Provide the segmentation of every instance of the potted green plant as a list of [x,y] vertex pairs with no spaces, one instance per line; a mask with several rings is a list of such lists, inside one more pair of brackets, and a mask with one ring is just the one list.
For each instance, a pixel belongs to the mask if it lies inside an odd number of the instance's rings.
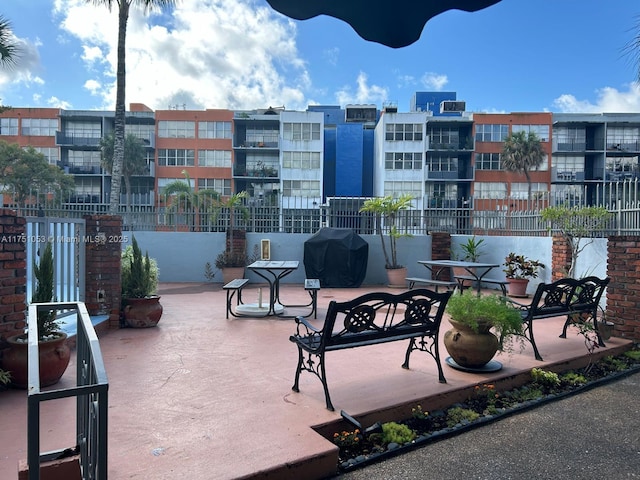
[[159,275],[159,271],[156,260],[149,257],[148,252],[143,256],[134,235],[131,243],[121,254],[121,282],[123,305],[123,313],[126,324],[131,327],[149,327],[156,326],[162,316],[163,308],[159,302],[160,298],[156,293]]
[[[367,199],[359,211],[373,213],[376,217],[376,229],[381,241],[382,249],[385,261],[385,266],[387,273],[390,286],[405,286],[406,268],[398,263],[397,258],[397,239],[404,236],[410,236],[410,234],[401,232],[396,225],[397,218],[400,211],[409,209],[412,206],[413,196],[409,194],[404,194],[399,197],[386,196]],[[385,231],[389,239],[389,245],[388,249],[385,240]]]
[[450,317],[450,322],[453,328],[444,334],[444,345],[457,366],[468,369],[476,369],[481,368],[491,361],[497,351],[509,349],[513,336],[523,336],[523,325],[520,312],[498,295],[477,295],[474,291],[469,290],[461,294],[451,296],[446,307],[446,311]]
[[478,239],[474,236],[467,238],[467,241],[459,245],[460,253],[456,253],[454,252],[452,260],[460,260],[472,262],[477,262],[480,258],[480,257],[484,252],[482,246],[485,240],[483,239]]
[[[40,387],[53,385],[58,382],[68,367],[70,356],[70,350],[66,343],[67,334],[59,330],[59,323],[54,309],[37,312],[38,333],[40,381]],[[12,384],[20,388],[28,388],[28,335],[25,333],[7,338],[10,347],[3,355],[3,368],[11,372]],[[30,303],[47,303],[54,302],[54,264],[52,243],[48,242],[41,251],[39,263],[33,262],[33,271],[36,282],[35,288]]]
[[503,265],[505,267],[503,270],[509,282],[509,295],[519,297],[526,296],[527,287],[530,279],[538,277],[540,269],[546,268],[544,264],[538,260],[533,260],[528,258],[523,255],[518,255],[511,251],[505,258]]

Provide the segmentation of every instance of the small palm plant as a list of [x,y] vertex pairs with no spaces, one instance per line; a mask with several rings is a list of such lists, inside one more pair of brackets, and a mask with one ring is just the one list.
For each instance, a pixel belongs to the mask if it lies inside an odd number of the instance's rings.
[[[47,242],[41,254],[39,263],[34,262],[33,267],[34,275],[36,279],[36,287],[31,299],[31,303],[46,303],[54,301],[54,267],[53,250],[51,242]],[[58,328],[58,323],[55,309],[48,311],[40,311],[37,316],[38,324],[38,334],[40,339],[49,338],[56,335]]]

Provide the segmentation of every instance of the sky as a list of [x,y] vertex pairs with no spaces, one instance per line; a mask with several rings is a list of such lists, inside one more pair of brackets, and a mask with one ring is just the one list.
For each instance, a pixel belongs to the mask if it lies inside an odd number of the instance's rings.
[[[475,13],[451,10],[428,21],[420,39],[410,46],[396,49],[362,39],[343,21],[325,16],[302,21],[293,20],[274,11],[265,0],[178,0],[175,8],[145,15],[141,9],[132,8],[127,31],[127,80],[126,103],[142,103],[155,110],[174,108],[239,110],[284,106],[289,110],[305,110],[308,105],[396,104],[401,112],[407,111],[415,91],[451,91],[466,102],[467,111],[496,113],[544,111],[590,113],[640,111],[637,57],[626,48],[640,31],[640,3],[636,0],[506,0]],[[1,0],[0,14],[9,20],[21,53],[14,68],[0,68],[0,103],[16,107],[51,107],[80,110],[114,110],[118,14],[87,0]]]

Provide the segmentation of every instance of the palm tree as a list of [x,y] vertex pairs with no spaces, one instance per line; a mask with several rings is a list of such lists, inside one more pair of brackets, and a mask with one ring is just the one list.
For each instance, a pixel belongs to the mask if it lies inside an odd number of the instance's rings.
[[0,65],[5,66],[9,66],[13,64],[19,50],[13,40],[13,36],[11,30],[11,24],[9,20],[0,15]]
[[[187,171],[183,169],[182,173],[185,177],[185,180],[176,180],[167,184],[164,188],[163,193],[168,200],[168,210],[169,214],[179,213],[194,214],[195,216],[194,227],[200,225],[199,217],[203,214],[214,213],[214,218],[217,210],[220,199],[219,193],[211,189],[201,189],[196,192],[191,185],[191,180]],[[211,224],[211,221],[206,222]]]
[[[126,206],[127,213],[129,213],[131,204],[130,200],[131,192],[131,177],[138,175],[145,175],[148,171],[144,146],[142,140],[134,134],[128,133],[125,138],[124,156],[125,160],[123,163],[121,172],[125,182]],[[102,162],[103,168],[113,175],[114,151],[115,137],[113,131],[101,139],[100,143]]]
[[532,132],[518,131],[509,135],[505,140],[500,160],[504,169],[509,172],[524,173],[528,184],[528,198],[531,199],[531,184],[530,171],[540,166],[544,161],[546,154],[539,138],[536,134]]
[[[234,250],[234,239],[235,221],[236,213],[239,212],[243,219],[247,220],[250,215],[249,209],[245,205],[245,201],[248,197],[248,193],[245,191],[241,191],[230,196],[225,200],[219,200],[216,210],[216,217],[223,210],[228,210],[228,215],[227,234],[229,243],[227,252],[230,257],[233,258],[235,253]],[[246,246],[245,251],[239,253],[242,254],[246,253]]]
[[126,34],[129,12],[131,5],[138,4],[143,6],[145,13],[156,8],[161,9],[176,4],[175,0],[85,0],[96,5],[106,5],[110,10],[115,3],[118,7],[118,32],[117,55],[116,90],[114,133],[114,150],[112,172],[111,195],[110,200],[109,213],[113,215],[118,214],[120,188],[125,152],[125,124],[126,120],[125,113],[126,65],[125,59],[126,48]]

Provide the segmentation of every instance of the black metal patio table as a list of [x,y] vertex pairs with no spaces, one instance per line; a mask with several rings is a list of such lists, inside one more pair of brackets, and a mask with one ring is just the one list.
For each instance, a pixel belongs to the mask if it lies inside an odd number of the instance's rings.
[[258,304],[249,304],[239,305],[237,309],[238,313],[251,314],[258,314],[264,316],[275,315],[279,315],[283,313],[284,307],[280,300],[280,281],[299,267],[299,261],[267,261],[259,260],[247,266],[247,268],[266,280],[269,285],[269,296],[268,305],[262,305],[261,297]]
[[[452,269],[455,267],[463,268],[467,273],[475,279],[478,295],[480,295],[482,278],[483,278],[494,268],[499,267],[499,264],[482,263],[465,261],[451,260],[430,260],[426,261],[417,261],[431,271],[433,279],[438,279],[438,277],[444,270],[448,269],[450,272],[451,278],[456,278]],[[462,290],[462,283],[457,278],[458,282],[461,290]]]

